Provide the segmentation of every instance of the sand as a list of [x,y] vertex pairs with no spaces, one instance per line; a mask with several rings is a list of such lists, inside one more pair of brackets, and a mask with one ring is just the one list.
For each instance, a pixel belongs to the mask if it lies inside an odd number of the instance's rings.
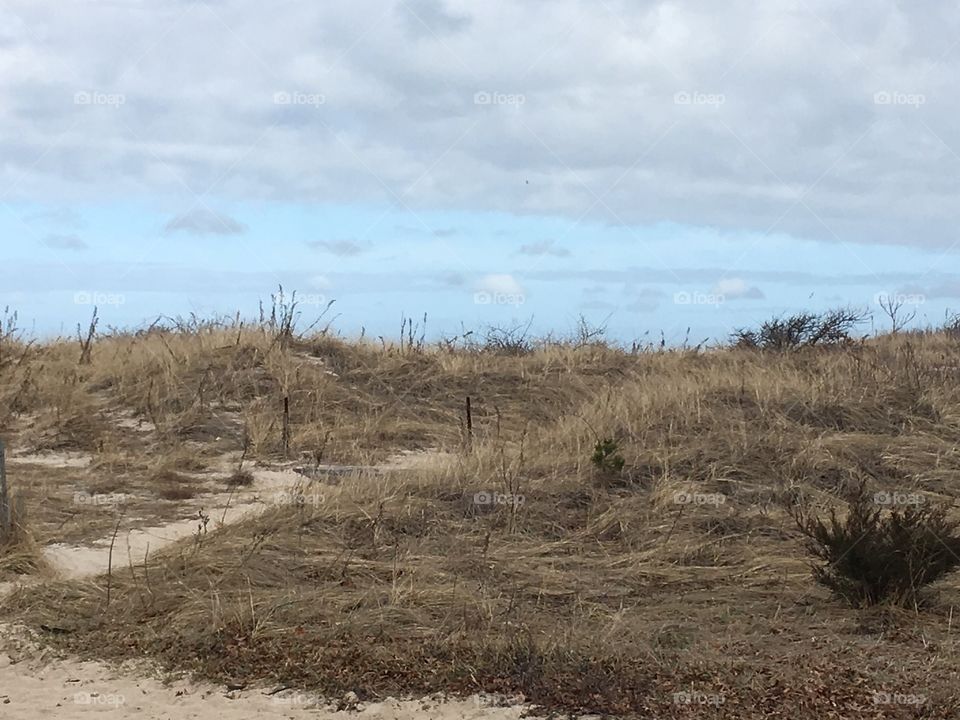
[[[113,667],[103,663],[53,657],[34,640],[25,628],[0,625],[0,718],[16,720],[64,719],[101,717],[116,720],[244,720],[256,718],[312,719],[455,720],[465,719],[516,720],[528,709],[519,704],[495,708],[487,698],[397,700],[390,698],[377,702],[359,703],[351,696],[332,702],[292,688],[273,694],[273,688],[263,687],[229,691],[222,687],[182,679],[164,682],[150,666],[142,663]],[[286,492],[303,485],[304,478],[291,470],[255,470],[255,485],[236,494],[220,493],[203,497],[209,529],[233,522],[274,502],[282,502]],[[120,532],[114,543],[112,562],[115,568],[143,562],[146,555],[203,530],[200,518],[189,518],[158,526]],[[53,544],[44,550],[59,578],[77,579],[105,573],[110,563],[110,538],[102,538],[88,546]],[[18,458],[24,462],[56,463],[56,458]],[[0,597],[16,588],[16,583],[0,583]],[[60,457],[61,466],[74,466],[78,459]],[[43,582],[32,578],[22,585]]]
[[[23,650],[0,651],[0,717],[21,720],[93,718],[160,720],[245,720],[260,717],[293,719],[311,718],[315,720],[359,718],[402,720],[481,718],[492,720],[517,720],[525,710],[523,706],[493,707],[483,698],[476,696],[461,700],[438,699],[396,700],[389,698],[379,702],[357,703],[351,697],[332,703],[303,692],[288,690],[272,695],[267,687],[229,692],[221,687],[178,680],[165,684],[151,674],[149,669],[129,666],[114,668],[98,663],[45,657],[39,650],[30,649],[23,658]],[[13,629],[0,629],[0,639],[18,635]],[[337,705],[353,709],[337,710]]]
[[[262,688],[228,691],[221,687],[178,680],[166,684],[151,674],[148,668],[129,665],[115,669],[101,663],[46,658],[40,650],[11,650],[0,650],[0,717],[18,720],[63,719],[99,717],[123,720],[137,718],[145,720],[245,720],[260,717],[297,719],[312,718],[316,720],[358,718],[408,720],[479,718],[491,720],[517,720],[525,710],[524,706],[492,707],[486,699],[476,696],[461,700],[440,699],[396,700],[389,698],[379,702],[359,703],[348,697],[334,703],[297,690],[288,690],[272,695],[270,689]],[[18,636],[14,629],[0,628],[0,639]]]

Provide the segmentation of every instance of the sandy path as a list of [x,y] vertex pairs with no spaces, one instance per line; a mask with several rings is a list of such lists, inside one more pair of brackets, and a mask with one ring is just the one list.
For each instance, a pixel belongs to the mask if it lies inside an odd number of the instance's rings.
[[[524,706],[492,707],[478,696],[462,700],[393,700],[355,705],[347,698],[345,710],[339,710],[328,702],[294,690],[270,695],[264,687],[227,692],[221,687],[182,680],[164,684],[146,666],[128,665],[118,668],[101,663],[51,658],[23,629],[0,625],[0,718],[27,720],[109,717],[113,720],[245,720],[259,717],[286,718],[404,720],[515,720],[523,716]],[[292,489],[304,485],[305,478],[289,470],[257,470],[254,488],[246,488],[238,497],[225,492],[201,497],[205,512],[209,517],[208,530],[236,522],[247,514],[258,511]],[[153,527],[119,532],[113,547],[113,567],[126,567],[129,562],[143,563],[145,556],[197,532],[200,518],[191,518]],[[110,538],[103,538],[89,546],[53,545],[46,547],[47,558],[61,577],[77,579],[106,572],[110,562]],[[14,588],[14,583],[0,584],[0,596]]]
[[[305,478],[290,470],[260,470],[254,471],[255,485],[235,493],[226,492],[199,496],[192,501],[209,518],[205,529],[212,531],[224,525],[235,523],[243,517],[280,501],[293,489],[306,483]],[[204,531],[201,517],[197,516],[153,527],[123,530],[119,532],[113,545],[112,563],[114,568],[142,564],[147,554],[155,552],[178,541]],[[46,559],[62,578],[74,579],[106,573],[111,562],[110,546],[112,538],[102,538],[91,545],[52,544],[45,548]]]
[[165,684],[132,665],[115,670],[100,663],[45,659],[40,655],[13,662],[10,655],[0,651],[0,717],[18,720],[63,719],[101,717],[122,720],[137,718],[145,720],[252,720],[259,717],[292,719],[311,718],[317,720],[359,718],[400,720],[455,719],[518,720],[524,709],[520,706],[493,708],[477,697],[460,700],[392,700],[358,705],[353,711],[337,711],[329,703],[293,690],[271,696],[263,689],[227,692],[222,688],[180,680]]

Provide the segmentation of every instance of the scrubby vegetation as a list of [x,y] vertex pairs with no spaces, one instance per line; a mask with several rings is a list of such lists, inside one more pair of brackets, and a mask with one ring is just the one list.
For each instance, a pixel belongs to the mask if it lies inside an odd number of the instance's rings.
[[[0,430],[22,451],[76,451],[91,456],[89,471],[131,489],[182,495],[190,473],[220,465],[223,481],[246,493],[255,465],[380,463],[398,451],[419,451],[427,461],[401,474],[354,474],[310,486],[311,500],[285,505],[132,563],[112,578],[109,604],[103,581],[49,582],[3,600],[3,611],[35,627],[51,628],[48,640],[83,654],[156,657],[168,667],[238,684],[262,680],[363,697],[436,691],[520,693],[545,708],[655,717],[948,717],[960,710],[951,608],[959,601],[952,560],[925,533],[952,549],[956,515],[951,508],[960,471],[960,342],[947,329],[854,339],[850,313],[778,322],[727,348],[618,348],[587,328],[567,340],[532,340],[523,329],[429,343],[405,322],[402,342],[346,341],[327,329],[297,332],[296,305],[288,302],[256,323],[190,319],[95,336],[81,365],[76,341],[33,343],[4,336],[0,368]],[[37,538],[47,542],[73,527],[40,477],[24,487]],[[876,705],[876,692],[923,694],[922,708]],[[918,510],[869,503],[876,493],[924,498]],[[820,559],[819,584],[811,580],[807,552],[811,539]],[[108,538],[113,524],[86,515],[84,527]],[[916,591],[936,581],[937,591],[921,598]]]
[[960,567],[960,521],[949,519],[945,507],[923,507],[921,495],[904,495],[912,504],[904,508],[895,508],[887,512],[877,501],[886,495],[870,496],[861,487],[850,501],[846,516],[841,518],[833,508],[828,520],[798,515],[799,528],[810,539],[809,550],[825,563],[814,568],[815,579],[840,597],[855,606],[874,605],[887,601],[914,607],[919,604],[921,590]]
[[[736,347],[782,351],[813,347],[821,347],[853,342],[853,332],[867,317],[864,312],[853,309],[837,309],[820,314],[807,312],[799,313],[785,317],[774,318],[762,323],[758,329],[741,329],[734,332],[733,340]],[[897,311],[892,308],[894,329],[899,330]]]

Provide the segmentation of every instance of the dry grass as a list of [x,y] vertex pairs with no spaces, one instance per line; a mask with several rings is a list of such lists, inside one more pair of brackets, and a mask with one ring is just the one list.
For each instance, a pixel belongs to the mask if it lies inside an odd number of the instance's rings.
[[49,568],[43,557],[42,549],[35,539],[27,524],[26,517],[20,515],[22,505],[16,502],[11,519],[12,523],[10,530],[4,535],[0,535],[0,582],[14,580],[27,575],[47,574]]
[[[842,348],[770,354],[738,350],[630,353],[594,344],[545,346],[520,356],[437,348],[387,348],[320,337],[281,343],[259,328],[200,328],[104,338],[93,345],[91,365],[76,366],[76,348],[60,344],[23,348],[23,360],[5,368],[0,392],[20,408],[3,419],[4,430],[25,446],[83,448],[136,477],[147,453],[181,452],[207,467],[227,452],[265,462],[303,455],[329,462],[375,462],[397,449],[438,448],[453,454],[403,476],[356,475],[309,488],[312,501],[276,510],[184,543],[114,577],[109,607],[102,581],[50,583],[6,600],[6,610],[29,623],[59,629],[50,639],[81,653],[113,657],[150,654],[172,667],[235,683],[270,679],[332,693],[519,692],[547,708],[657,717],[940,718],[960,711],[953,609],[960,599],[956,577],[934,586],[923,608],[854,611],[834,602],[814,582],[792,514],[797,502],[815,510],[839,506],[854,486],[954,503],[960,460],[960,342],[947,334],[898,335]],[[611,440],[625,461],[622,471],[590,462],[598,441]],[[466,395],[474,399],[473,438],[465,437],[462,407]],[[477,493],[522,496],[522,501],[478,505]],[[46,374],[62,374],[64,394],[48,393]],[[109,417],[142,418],[142,428],[119,428]],[[282,398],[289,398],[289,433],[283,433]]]

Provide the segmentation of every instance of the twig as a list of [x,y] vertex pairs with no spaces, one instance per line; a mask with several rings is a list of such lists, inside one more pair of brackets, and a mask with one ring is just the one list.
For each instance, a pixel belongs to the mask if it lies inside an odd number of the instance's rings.
[[108,557],[107,591],[106,602],[107,606],[109,606],[111,598],[112,578],[112,559],[115,540],[118,533],[121,522],[121,519],[118,519],[111,540]]

